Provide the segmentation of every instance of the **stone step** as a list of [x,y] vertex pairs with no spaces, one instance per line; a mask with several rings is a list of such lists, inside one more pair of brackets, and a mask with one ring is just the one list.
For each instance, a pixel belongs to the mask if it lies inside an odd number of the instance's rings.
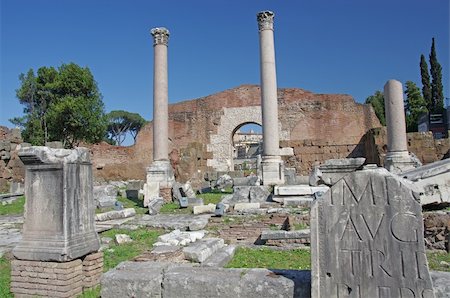
[[218,250],[202,263],[202,266],[215,267],[224,267],[233,257],[235,253],[235,251],[237,247],[234,245],[226,245]]
[[219,249],[224,246],[224,240],[220,238],[205,238],[191,244],[183,249],[184,254],[186,259],[195,262],[202,263],[212,255]]

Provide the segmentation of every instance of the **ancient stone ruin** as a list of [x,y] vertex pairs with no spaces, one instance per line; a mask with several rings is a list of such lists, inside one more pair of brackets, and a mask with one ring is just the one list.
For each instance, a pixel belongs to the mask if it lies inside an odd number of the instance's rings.
[[59,149],[51,149],[47,147],[30,147],[20,150],[19,155],[26,168],[25,181],[25,194],[26,198],[25,219],[22,235],[22,239],[13,250],[13,254],[16,259],[12,261],[11,290],[15,295],[37,295],[53,297],[72,297],[81,293],[83,288],[88,288],[97,285],[102,272],[103,254],[97,252],[99,248],[99,239],[95,230],[92,169],[87,148],[78,148],[73,150]]
[[346,176],[333,185],[326,193],[317,193],[311,211],[312,292],[312,297],[434,297],[432,285],[428,269],[423,237],[423,221],[418,196],[405,181],[381,168],[358,171]]

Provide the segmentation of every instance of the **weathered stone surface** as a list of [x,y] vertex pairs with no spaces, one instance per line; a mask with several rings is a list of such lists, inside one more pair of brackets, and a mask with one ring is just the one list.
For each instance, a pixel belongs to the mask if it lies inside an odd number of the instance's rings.
[[205,205],[193,206],[193,214],[196,215],[207,213],[211,213],[211,214],[215,213],[215,211],[216,205],[211,203],[207,205]]
[[117,196],[117,189],[115,186],[111,185],[102,185],[98,186],[94,186],[93,190],[94,198],[97,207],[99,208],[112,207],[115,205]]
[[302,230],[287,231],[281,230],[263,230],[261,234],[261,240],[272,240],[291,239],[296,239],[309,238],[310,236],[310,230],[308,229],[304,229]]
[[448,298],[450,294],[450,272],[446,272],[430,271],[430,275],[433,283],[434,292],[436,298]]
[[116,234],[115,236],[115,240],[116,244],[120,245],[126,243],[132,242],[133,241],[129,235],[125,234]]
[[103,213],[99,213],[95,215],[95,220],[98,221],[104,221],[118,219],[126,218],[131,217],[136,215],[136,212],[134,208],[125,208],[127,209],[111,211]]
[[149,201],[148,204],[149,213],[150,215],[154,215],[158,214],[160,210],[164,203],[164,199],[160,197],[156,197]]
[[101,297],[106,298],[129,297],[143,297],[153,298],[162,297],[162,291],[161,287],[163,278],[162,272],[169,264],[150,262],[123,262],[114,269],[103,274],[101,282],[102,288],[101,293]]
[[233,189],[233,202],[238,203],[238,202],[242,202],[246,203],[250,202],[250,192],[251,186],[234,186]]
[[281,298],[290,297],[308,297],[310,292],[309,281],[309,272],[304,273],[300,271],[294,272],[286,270],[246,269],[228,269],[212,267],[195,267],[184,265],[169,268],[165,273],[163,286],[164,286],[163,297],[208,297],[213,298],[217,297],[226,298],[261,298],[265,297],[270,298],[277,297]]
[[62,262],[69,261],[95,251],[99,250],[99,240],[95,230],[94,211],[95,207],[92,189],[92,166],[90,162],[89,151],[85,148],[77,148],[73,150],[57,149],[50,149],[46,147],[30,147],[21,149],[19,155],[26,168],[25,190],[26,202],[26,209],[22,241],[14,248],[13,253],[16,258],[25,260],[48,261],[57,261]]
[[315,186],[321,184],[325,184],[330,186],[349,173],[361,168],[366,160],[365,158],[360,157],[358,158],[353,158],[331,159],[327,160],[323,163],[316,167],[319,168],[313,170],[310,176],[310,185]]
[[259,209],[260,207],[260,203],[238,203],[234,205],[234,210],[238,212],[247,211],[253,209]]
[[425,252],[423,234],[423,226],[420,203],[416,201],[417,196],[404,180],[381,168],[374,170],[366,170],[354,172],[344,177],[323,195],[316,195],[311,212],[312,291],[312,297],[334,297],[355,292],[355,297],[407,296],[414,297],[434,297]]
[[450,205],[450,159],[446,159],[439,161],[416,168],[412,170],[403,172],[400,176],[412,181],[416,187],[420,188],[420,199],[422,205],[435,204]]
[[202,266],[215,267],[224,267],[233,257],[235,253],[235,251],[237,247],[234,245],[226,245],[219,249],[215,252],[201,264]]
[[297,185],[284,185],[282,186],[275,186],[274,189],[274,193],[275,195],[286,196],[303,196],[301,195],[310,196],[314,194],[314,193],[320,191],[325,192],[330,188],[326,186],[319,186]]
[[196,216],[180,214],[181,215],[163,214],[153,215],[155,216],[145,215],[143,216],[136,222],[141,225],[167,229],[178,229],[183,230],[196,231],[204,229],[207,224],[209,219],[211,215],[198,215]]
[[292,197],[283,197],[283,207],[300,207],[298,206],[308,207],[310,206],[313,200],[311,196],[309,197],[305,196],[299,197],[294,197],[290,196]]
[[271,194],[268,186],[251,186],[250,189],[249,194],[250,202],[253,203],[257,203],[257,202],[261,203],[266,202],[269,198]]
[[217,180],[214,187],[220,189],[224,189],[228,187],[232,187],[234,184],[234,182],[230,175],[226,174],[220,176]]
[[154,246],[169,245],[175,246],[179,245],[183,246],[196,241],[203,238],[205,235],[205,231],[199,231],[183,232],[177,229],[169,233],[159,236],[156,243],[155,242]]
[[224,246],[224,240],[220,238],[205,238],[191,244],[183,249],[186,259],[196,262],[201,263],[207,259],[219,249]]

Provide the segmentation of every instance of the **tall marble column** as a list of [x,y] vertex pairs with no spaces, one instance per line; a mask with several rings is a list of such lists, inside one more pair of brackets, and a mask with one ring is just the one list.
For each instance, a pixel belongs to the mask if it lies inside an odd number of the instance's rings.
[[171,34],[169,32],[165,27],[151,29],[151,34],[154,39],[154,59],[153,82],[153,160],[168,160],[168,67],[167,56],[169,35]]
[[167,55],[168,49],[169,31],[163,27],[151,29],[151,35],[153,36],[154,58],[153,84],[153,162],[147,170],[147,180],[144,186],[144,206],[149,205],[153,201],[161,197],[166,201],[172,201],[171,189],[174,178],[172,168],[168,158],[168,68]]
[[257,18],[259,31],[260,49],[261,94],[263,141],[262,179],[264,185],[275,184],[279,185],[284,183],[284,167],[280,156],[279,141],[278,119],[277,90],[274,39],[273,25],[274,19],[274,13],[270,11],[262,11],[257,14]]
[[402,84],[396,80],[389,80],[384,87],[384,97],[387,132],[387,153],[385,159],[385,168],[394,173],[399,174],[404,171],[414,168],[415,162],[408,152],[406,130],[406,125],[404,108],[403,91]]

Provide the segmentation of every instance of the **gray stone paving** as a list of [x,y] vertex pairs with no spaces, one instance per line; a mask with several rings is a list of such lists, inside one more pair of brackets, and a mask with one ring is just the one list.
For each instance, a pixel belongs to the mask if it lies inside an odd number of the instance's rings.
[[21,230],[24,220],[23,216],[0,216],[0,257],[5,253],[12,250],[13,247],[22,239]]

